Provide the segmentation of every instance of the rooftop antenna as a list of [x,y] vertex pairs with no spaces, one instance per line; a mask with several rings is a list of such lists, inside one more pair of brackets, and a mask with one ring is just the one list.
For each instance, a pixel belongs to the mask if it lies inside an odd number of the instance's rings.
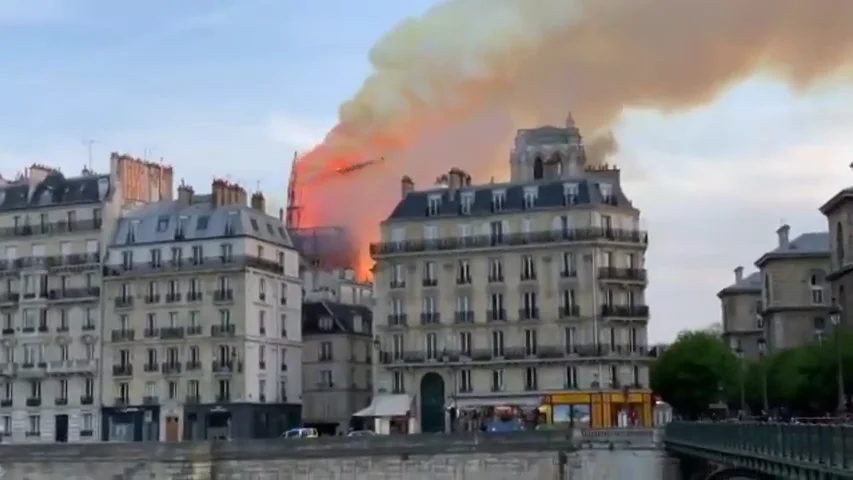
[[87,167],[90,171],[92,170],[93,154],[93,145],[98,142],[93,139],[83,139],[83,143],[87,148]]

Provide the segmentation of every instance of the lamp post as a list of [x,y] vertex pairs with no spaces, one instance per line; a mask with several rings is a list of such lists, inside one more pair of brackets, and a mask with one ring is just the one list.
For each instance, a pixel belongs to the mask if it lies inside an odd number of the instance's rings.
[[758,350],[761,364],[762,386],[762,393],[763,407],[765,415],[769,415],[769,402],[768,389],[767,368],[765,360],[766,352],[766,341],[764,337],[758,338]]
[[744,353],[742,348],[739,344],[735,349],[735,352],[740,362],[740,385],[739,383],[740,391],[740,410],[742,415],[746,415],[746,402],[745,379],[745,370]]
[[837,378],[838,400],[837,411],[840,415],[846,411],[846,399],[843,368],[843,361],[841,349],[841,339],[842,327],[841,323],[842,309],[834,297],[830,311],[830,319],[834,329],[834,340],[836,353],[837,371]]

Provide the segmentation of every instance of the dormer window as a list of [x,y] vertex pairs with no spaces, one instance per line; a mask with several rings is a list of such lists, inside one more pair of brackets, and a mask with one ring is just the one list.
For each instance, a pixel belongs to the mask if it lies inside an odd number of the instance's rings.
[[506,201],[506,190],[496,190],[492,192],[492,201],[491,206],[492,212],[500,212],[505,209]]
[[230,212],[226,218],[224,230],[224,235],[230,236],[235,234],[235,224],[236,212]]
[[441,195],[432,195],[428,197],[427,205],[427,209],[426,216],[430,217],[439,215],[440,211],[441,203]]
[[137,221],[133,221],[129,223],[128,228],[126,242],[128,244],[132,244],[136,242],[138,226],[139,222]]
[[468,215],[471,213],[471,209],[474,202],[474,192],[466,192],[460,195],[460,213],[463,215]]
[[536,202],[538,195],[538,187],[526,187],[524,190],[523,200],[524,198],[524,208],[529,209],[535,207]]
[[189,217],[184,216],[179,218],[176,229],[175,234],[175,239],[183,239],[186,233],[186,231],[189,225]]
[[606,204],[611,204],[611,205],[615,204],[615,199],[613,195],[613,185],[606,183],[599,183],[598,188],[599,186],[599,191],[602,198],[602,202]]
[[169,217],[167,216],[161,216],[158,218],[157,231],[159,233],[164,232],[167,230],[169,223]]
[[563,183],[563,190],[564,204],[565,206],[574,205],[578,203],[579,191],[579,184],[572,182],[570,183]]

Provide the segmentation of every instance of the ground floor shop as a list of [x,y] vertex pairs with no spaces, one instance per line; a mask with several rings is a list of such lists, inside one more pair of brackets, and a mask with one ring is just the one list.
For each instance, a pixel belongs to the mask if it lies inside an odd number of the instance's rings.
[[585,425],[596,428],[626,427],[630,426],[647,427],[652,426],[655,420],[653,411],[655,399],[650,390],[638,390],[605,391],[574,391],[553,393],[543,396],[541,412],[545,417],[546,422],[552,424],[562,424]]

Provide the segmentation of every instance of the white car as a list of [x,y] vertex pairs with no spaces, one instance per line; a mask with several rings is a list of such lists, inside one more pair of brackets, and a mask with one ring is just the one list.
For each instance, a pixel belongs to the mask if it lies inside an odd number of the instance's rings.
[[350,437],[373,436],[377,434],[376,433],[372,431],[368,430],[357,430],[359,431],[355,431],[349,432],[347,436]]

